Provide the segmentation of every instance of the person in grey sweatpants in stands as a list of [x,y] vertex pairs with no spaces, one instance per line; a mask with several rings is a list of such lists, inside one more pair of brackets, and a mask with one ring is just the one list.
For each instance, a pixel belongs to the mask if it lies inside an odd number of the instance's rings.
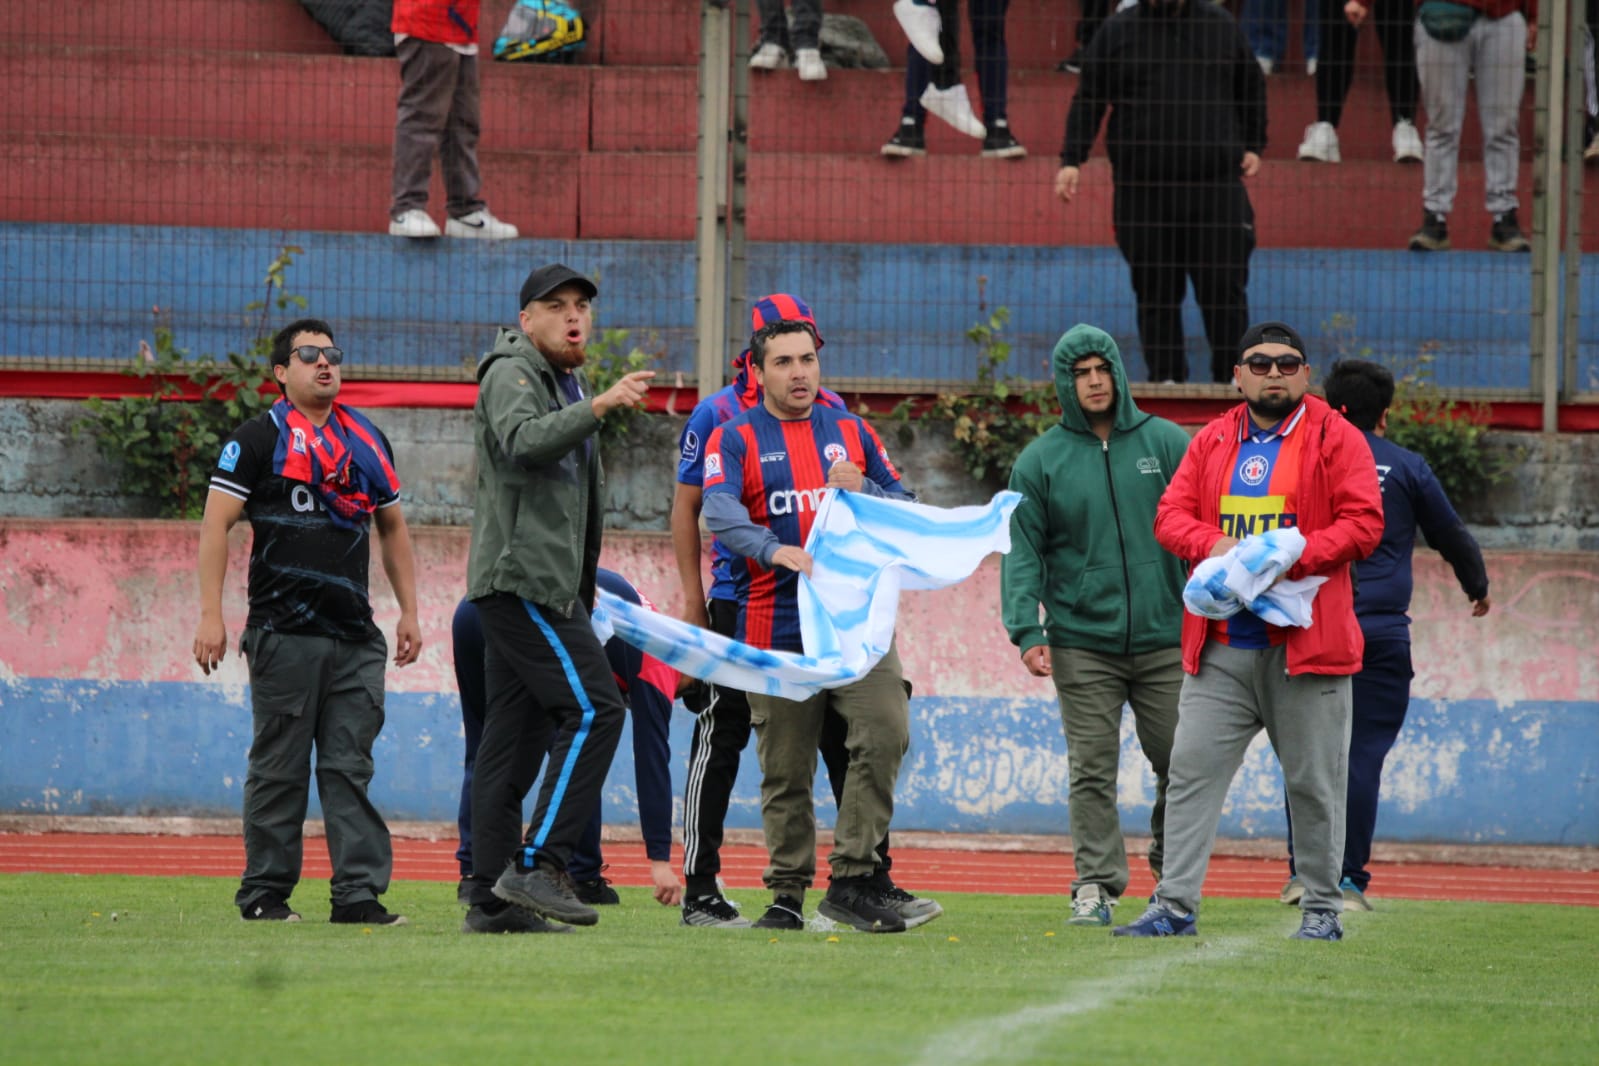
[[1411,251],[1441,251],[1450,248],[1447,221],[1458,187],[1458,158],[1469,85],[1474,84],[1483,137],[1485,205],[1493,220],[1488,247],[1497,251],[1530,252],[1530,244],[1518,226],[1516,189],[1519,163],[1519,113],[1526,79],[1523,55],[1535,40],[1536,0],[1466,0],[1445,4],[1427,0],[1419,5],[1414,32],[1417,69],[1427,116],[1422,226],[1410,240]]

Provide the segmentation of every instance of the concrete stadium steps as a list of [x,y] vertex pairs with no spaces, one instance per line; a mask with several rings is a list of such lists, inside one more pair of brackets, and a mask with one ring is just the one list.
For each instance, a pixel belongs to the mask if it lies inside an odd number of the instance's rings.
[[[388,146],[199,141],[182,139],[11,133],[0,140],[0,215],[14,221],[381,232],[387,225],[390,155]],[[751,240],[1046,245],[1111,245],[1111,184],[1108,164],[1098,159],[1086,166],[1079,200],[1068,207],[1052,198],[1053,159],[1041,155],[1018,161],[980,159],[973,142],[962,155],[934,154],[914,160],[887,160],[875,155],[761,153],[750,159],[747,222]],[[688,152],[484,151],[485,190],[493,209],[531,237],[688,240],[693,237],[695,160]],[[1420,220],[1420,169],[1375,162],[1347,162],[1336,168],[1271,158],[1250,185],[1261,247],[1400,248]],[[1477,249],[1486,242],[1481,163],[1465,162],[1452,227],[1457,246]],[[1599,217],[1591,211],[1584,223],[1584,246],[1599,250]],[[442,216],[443,190],[436,176],[429,200],[436,218]],[[1531,174],[1522,169],[1522,204],[1530,205]]]

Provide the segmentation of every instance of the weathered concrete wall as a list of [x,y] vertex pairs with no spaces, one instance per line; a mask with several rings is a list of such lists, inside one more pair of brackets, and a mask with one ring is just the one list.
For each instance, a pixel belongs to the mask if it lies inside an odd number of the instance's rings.
[[[250,732],[246,670],[236,654],[211,678],[202,678],[189,656],[195,613],[196,523],[0,519],[0,811],[35,814],[237,814]],[[1599,553],[1494,552],[1489,556],[1494,611],[1475,620],[1445,565],[1431,554],[1417,558],[1414,697],[1409,721],[1386,774],[1380,832],[1386,840],[1599,845],[1599,685]],[[907,595],[901,610],[901,653],[915,686],[911,754],[901,775],[898,828],[1001,833],[1065,833],[1068,766],[1052,688],[1023,671],[998,622],[998,561],[991,558],[973,579],[953,589]],[[467,535],[461,528],[420,527],[415,529],[425,650],[418,664],[389,674],[388,722],[379,743],[375,799],[391,819],[453,820],[463,744],[448,644],[449,619],[463,589]],[[1263,738],[1251,751],[1231,792],[1221,831],[1230,837],[1279,837],[1283,831],[1280,776]],[[670,612],[679,606],[674,563],[664,534],[624,533],[609,537],[604,558]],[[1128,831],[1146,831],[1154,785],[1127,725],[1120,799]],[[234,540],[224,611],[235,640],[245,613],[243,580],[249,532],[241,526]],[[633,821],[630,746],[624,740],[606,789],[609,821]],[[759,826],[753,758],[746,759],[729,824],[743,829]],[[682,712],[673,725],[674,768],[680,795],[690,719]],[[373,591],[384,629],[392,631],[396,609],[376,566]],[[817,812],[831,823],[830,799]]]
[[[1476,497],[1455,501],[1484,548],[1523,551],[1599,551],[1599,435],[1551,435],[1507,433],[1490,435],[1490,447],[1510,464],[1508,476]],[[149,513],[118,493],[115,476],[87,441],[73,438],[69,426],[83,411],[75,402],[0,400],[0,517],[114,517]],[[395,446],[409,518],[418,524],[469,525],[474,473],[469,410],[385,409],[372,412]],[[613,529],[666,531],[673,485],[679,416],[637,418],[628,436],[606,447]],[[876,421],[906,478],[927,501],[949,506],[986,501],[989,491],[972,483],[938,431],[919,426],[906,443],[884,418]]]

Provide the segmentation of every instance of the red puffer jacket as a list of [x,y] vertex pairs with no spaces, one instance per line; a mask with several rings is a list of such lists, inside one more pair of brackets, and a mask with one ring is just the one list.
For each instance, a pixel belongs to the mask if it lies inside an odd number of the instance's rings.
[[464,45],[476,43],[481,0],[394,0],[391,27],[393,32],[436,43]]
[[[1302,463],[1296,496],[1299,528],[1306,538],[1305,551],[1287,577],[1327,576],[1315,597],[1312,626],[1288,630],[1287,659],[1289,674],[1347,675],[1360,671],[1364,641],[1354,613],[1350,564],[1369,555],[1379,544],[1383,528],[1382,498],[1369,448],[1361,432],[1319,398],[1306,395],[1306,417],[1293,432],[1309,434],[1302,449]],[[1218,504],[1226,489],[1237,454],[1240,420],[1250,416],[1242,403],[1205,426],[1195,437],[1158,506],[1153,532],[1162,547],[1193,565],[1205,559],[1222,535]],[[1182,633],[1183,662],[1186,673],[1197,674],[1209,621],[1185,610]]]

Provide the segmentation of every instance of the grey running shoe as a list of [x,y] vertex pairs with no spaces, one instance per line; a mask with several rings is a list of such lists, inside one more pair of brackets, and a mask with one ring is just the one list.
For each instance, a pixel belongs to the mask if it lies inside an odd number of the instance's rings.
[[462,927],[462,933],[508,934],[513,933],[569,933],[573,931],[571,926],[547,921],[543,918],[517,906],[502,902],[497,905],[477,905],[470,908],[466,914]]
[[1368,912],[1375,910],[1362,890],[1349,878],[1344,878],[1340,883],[1340,891],[1345,903],[1345,911],[1354,910]]
[[1343,928],[1337,914],[1329,910],[1316,909],[1303,912],[1301,928],[1289,938],[1294,939],[1338,941],[1343,938]]
[[943,915],[943,909],[938,902],[929,898],[917,897],[894,883],[886,872],[881,872],[873,876],[873,883],[886,904],[901,917],[907,930],[929,922]]
[[570,877],[565,871],[539,865],[528,871],[519,870],[513,860],[492,887],[493,894],[497,897],[546,918],[583,926],[597,925],[599,913],[580,901]]

